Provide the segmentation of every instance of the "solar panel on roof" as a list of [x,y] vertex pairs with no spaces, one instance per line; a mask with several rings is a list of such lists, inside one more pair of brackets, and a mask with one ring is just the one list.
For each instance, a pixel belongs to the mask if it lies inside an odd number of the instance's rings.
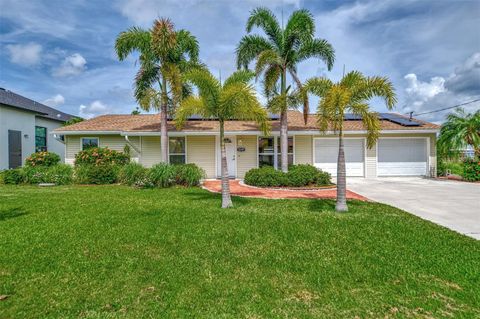
[[384,119],[394,123],[399,124],[403,126],[421,126],[421,124],[417,122],[406,118],[396,114],[388,113],[381,113],[379,114],[381,119]]
[[347,112],[344,116],[344,120],[362,120],[362,117],[359,115],[348,113]]

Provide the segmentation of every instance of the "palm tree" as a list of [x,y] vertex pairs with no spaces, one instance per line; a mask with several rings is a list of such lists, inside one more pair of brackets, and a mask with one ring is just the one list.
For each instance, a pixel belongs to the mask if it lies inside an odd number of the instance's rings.
[[[273,109],[280,112],[281,168],[285,173],[288,169],[288,122],[287,113],[289,105],[288,101],[287,72],[288,72],[298,88],[303,87],[297,72],[297,64],[309,58],[318,58],[324,61],[329,71],[332,67],[334,60],[334,51],[332,47],[326,40],[314,38],[315,26],[312,14],[307,10],[297,10],[291,14],[285,27],[281,26],[273,13],[265,8],[258,8],[252,11],[247,23],[246,31],[250,33],[254,27],[262,28],[267,37],[256,35],[247,35],[242,38],[237,48],[237,67],[247,69],[251,61],[256,60],[256,71],[257,77],[264,72],[264,84],[267,97],[273,93],[278,93],[279,101],[283,101],[279,109]],[[309,112],[308,97],[304,98],[303,105],[304,116],[306,121]],[[280,81],[280,92],[275,88]],[[278,103],[273,103],[278,107]]]
[[193,84],[198,90],[198,96],[191,95],[183,100],[177,110],[175,119],[177,127],[181,128],[189,116],[196,114],[206,118],[213,118],[218,120],[220,125],[221,172],[222,186],[222,208],[233,207],[230,194],[224,134],[224,125],[226,120],[249,120],[256,121],[265,135],[269,133],[269,126],[267,112],[260,104],[257,99],[253,86],[249,84],[254,75],[253,73],[246,71],[237,71],[227,78],[223,84],[212,75],[208,70],[200,69],[191,71],[185,75],[186,82]]
[[120,61],[125,60],[130,53],[139,52],[140,68],[135,77],[135,98],[142,108],[148,112],[152,109],[160,111],[161,119],[161,162],[168,162],[168,143],[167,120],[169,111],[176,107],[183,96],[191,92],[187,85],[182,84],[180,74],[198,63],[199,46],[195,37],[185,30],[175,30],[172,22],[168,19],[159,19],[154,21],[152,29],[147,30],[137,27],[133,27],[119,34],[116,40],[115,49]]
[[438,147],[439,153],[455,158],[459,156],[459,150],[464,149],[468,146],[473,147],[474,151],[477,156],[480,156],[480,110],[478,110],[474,113],[467,113],[464,109],[460,108],[454,112],[449,114],[446,121],[442,126],[440,131],[440,135],[437,143]]
[[330,80],[326,78],[313,78],[307,81],[304,88],[305,92],[308,92],[320,97],[319,103],[317,109],[317,121],[320,131],[325,132],[330,129],[339,134],[339,149],[337,165],[337,196],[336,211],[347,211],[348,209],[346,202],[346,179],[345,160],[343,138],[343,128],[344,118],[346,113],[352,113],[361,117],[364,126],[367,132],[367,145],[369,149],[375,144],[378,138],[380,130],[380,123],[377,112],[370,111],[369,100],[375,97],[379,97],[384,98],[387,109],[391,110],[396,102],[396,95],[392,84],[386,77],[366,77],[361,73],[357,71],[352,71],[345,75],[340,82],[334,83]]

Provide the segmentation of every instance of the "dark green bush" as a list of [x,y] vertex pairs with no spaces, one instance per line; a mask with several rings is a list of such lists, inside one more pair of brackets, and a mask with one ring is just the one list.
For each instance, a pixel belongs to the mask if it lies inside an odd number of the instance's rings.
[[303,164],[289,166],[289,173],[284,173],[271,167],[266,166],[261,168],[252,169],[247,172],[244,179],[244,182],[249,185],[264,187],[276,187],[285,186],[296,187],[315,186],[330,185],[331,183],[330,174],[322,171],[311,165]]
[[178,165],[174,165],[175,169],[175,181],[177,185],[181,185],[189,187],[192,186],[197,186],[200,184],[200,180],[205,177],[205,173],[203,169],[199,168],[196,164],[180,164]]
[[22,169],[18,168],[17,169],[13,169],[5,170],[1,172],[2,178],[4,184],[19,184],[23,182],[23,176]]
[[77,165],[75,168],[75,182],[79,184],[111,184],[116,183],[118,179],[118,175],[120,167],[118,165],[108,164],[102,165]]
[[272,167],[268,166],[264,166],[264,167],[252,169],[248,171],[245,175],[244,182],[249,185],[263,187],[275,187],[287,185],[287,178],[286,174],[279,170],[276,170]]
[[148,170],[140,164],[134,162],[130,162],[120,168],[118,179],[120,183],[131,186],[135,185],[139,186],[145,184],[145,180],[148,174]]
[[90,149],[83,150],[76,154],[75,159],[75,165],[97,165],[95,166],[104,165],[123,165],[127,164],[130,160],[130,158],[127,154],[106,148],[88,148]]
[[60,161],[60,157],[58,154],[50,152],[36,152],[27,157],[25,161],[25,166],[30,167],[45,166],[47,167],[55,165],[59,163]]
[[161,163],[153,166],[149,171],[148,177],[150,182],[156,187],[160,187],[162,188],[169,187],[175,184],[176,170],[174,165],[169,164],[165,163]]
[[471,182],[480,181],[480,158],[468,158],[464,160],[463,165],[463,179]]
[[45,181],[43,182],[49,183],[53,183],[57,185],[67,185],[72,183],[73,181],[73,168],[71,165],[63,164],[58,164],[48,168],[46,172]]

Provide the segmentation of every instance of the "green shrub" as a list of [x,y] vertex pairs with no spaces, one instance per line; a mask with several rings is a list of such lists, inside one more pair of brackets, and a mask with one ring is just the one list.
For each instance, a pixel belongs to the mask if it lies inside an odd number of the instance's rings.
[[28,184],[52,183],[58,185],[64,185],[71,184],[73,180],[73,169],[70,165],[64,164],[58,164],[53,166],[48,167],[44,166],[30,167],[27,166],[22,169],[22,174],[23,182]]
[[287,174],[268,166],[249,170],[245,175],[244,182],[249,185],[264,187],[275,187],[284,186],[297,187],[314,186],[331,185],[331,178],[329,173],[322,171],[311,165],[303,164],[291,165]]
[[174,165],[175,169],[175,181],[177,185],[181,185],[189,187],[192,186],[197,186],[200,184],[200,180],[205,177],[205,173],[203,169],[199,168],[196,164],[179,164],[178,165]]
[[119,172],[118,181],[123,184],[131,186],[134,185],[139,185],[145,184],[145,180],[148,174],[148,170],[140,164],[133,162],[131,162],[121,167]]
[[74,173],[74,179],[76,183],[81,184],[111,184],[116,183],[118,179],[118,175],[120,167],[117,165],[110,164],[98,165],[87,165],[76,165]]
[[90,148],[86,150],[83,150],[76,154],[75,159],[75,165],[97,165],[95,166],[104,165],[123,165],[127,164],[130,160],[130,158],[127,154],[106,148]]
[[30,167],[45,166],[47,167],[55,165],[59,163],[60,161],[60,157],[58,154],[50,152],[36,152],[27,157],[25,161],[25,166]]
[[21,167],[16,169],[13,169],[5,170],[1,173],[3,182],[5,184],[19,184],[23,182],[23,175]]
[[287,175],[280,170],[276,170],[272,167],[268,166],[264,166],[264,167],[252,169],[248,171],[245,175],[244,182],[249,185],[263,187],[275,187],[287,185]]
[[161,163],[153,166],[149,171],[148,177],[153,186],[165,188],[165,187],[169,187],[175,184],[176,169],[175,169],[174,165],[169,164],[165,163]]
[[480,158],[469,158],[464,160],[463,165],[463,179],[471,182],[480,181]]

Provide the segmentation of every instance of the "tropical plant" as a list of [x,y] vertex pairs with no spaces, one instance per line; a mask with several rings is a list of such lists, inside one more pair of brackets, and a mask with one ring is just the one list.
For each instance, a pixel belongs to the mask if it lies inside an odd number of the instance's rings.
[[191,95],[182,101],[180,106],[177,110],[175,119],[177,127],[181,128],[189,116],[196,114],[208,118],[213,118],[218,119],[220,128],[221,169],[222,181],[222,208],[232,207],[229,184],[225,144],[224,137],[224,125],[227,120],[252,120],[257,122],[260,126],[262,132],[267,135],[269,131],[269,127],[268,118],[266,110],[262,108],[256,97],[254,87],[248,83],[253,79],[254,73],[247,71],[237,71],[228,77],[223,84],[218,80],[207,70],[196,69],[191,71],[185,75],[185,80],[195,86],[198,90],[198,96]]
[[454,112],[450,113],[441,128],[439,138],[437,142],[438,150],[439,153],[447,157],[454,158],[458,158],[461,153],[460,150],[465,149],[469,146],[473,147],[474,151],[477,156],[480,156],[480,110],[478,110],[474,113],[467,113],[464,109],[460,108]]
[[174,165],[176,172],[175,176],[176,184],[189,187],[196,186],[200,185],[200,180],[205,177],[205,171],[192,162],[187,164],[178,164]]
[[[269,100],[270,112],[279,113],[281,126],[280,131],[281,163],[281,168],[285,173],[288,169],[288,108],[298,106],[300,102],[287,84],[287,73],[289,73],[298,90],[302,88],[302,84],[297,72],[297,65],[301,62],[310,58],[318,58],[326,63],[328,70],[332,68],[334,60],[334,51],[331,45],[326,40],[314,38],[315,30],[315,24],[312,14],[307,10],[295,10],[289,18],[285,27],[281,26],[273,13],[264,7],[253,10],[247,22],[246,30],[249,34],[255,26],[263,29],[266,37],[258,35],[247,35],[242,38],[237,48],[237,68],[247,68],[252,61],[256,60],[256,73],[257,77],[264,73],[263,83],[265,94]],[[303,95],[303,110],[305,122],[309,112],[308,97]],[[278,90],[278,82],[280,82],[280,90]]]
[[134,51],[139,53],[140,68],[135,78],[135,97],[142,109],[148,111],[152,109],[160,111],[161,137],[161,161],[166,163],[168,159],[168,140],[167,123],[168,113],[177,106],[182,97],[190,93],[190,88],[182,83],[180,74],[188,69],[199,65],[197,61],[199,52],[198,42],[195,37],[185,30],[175,30],[172,22],[168,19],[158,19],[154,21],[152,29],[147,30],[137,27],[133,27],[123,32],[117,37],[115,47],[119,60],[123,60]]
[[154,186],[162,188],[166,188],[175,185],[175,177],[176,171],[174,165],[166,163],[160,163],[153,166],[149,171],[148,175],[149,179]]
[[74,117],[64,122],[63,126],[73,125],[74,124],[84,121],[84,119],[79,117]]
[[95,166],[111,164],[126,165],[130,160],[130,156],[122,152],[111,150],[108,148],[91,147],[91,148],[86,149],[79,152],[75,155],[75,160],[74,162],[75,166],[80,165],[95,165]]
[[51,166],[55,165],[59,163],[61,159],[59,155],[55,153],[46,151],[44,152],[37,152],[32,154],[28,157],[26,158],[25,163],[26,166]]
[[361,73],[357,71],[352,71],[345,75],[341,81],[334,83],[330,80],[326,78],[313,78],[307,81],[304,88],[305,92],[312,93],[320,98],[317,110],[317,121],[320,131],[324,132],[332,130],[339,134],[339,149],[337,167],[337,196],[336,211],[347,211],[348,209],[346,202],[346,177],[343,135],[343,130],[344,118],[346,113],[352,113],[361,117],[364,126],[367,132],[367,144],[368,148],[373,147],[378,138],[380,130],[380,123],[377,112],[370,111],[369,100],[375,97],[379,97],[383,98],[388,109],[392,109],[396,102],[396,95],[392,84],[386,77],[366,77]]

